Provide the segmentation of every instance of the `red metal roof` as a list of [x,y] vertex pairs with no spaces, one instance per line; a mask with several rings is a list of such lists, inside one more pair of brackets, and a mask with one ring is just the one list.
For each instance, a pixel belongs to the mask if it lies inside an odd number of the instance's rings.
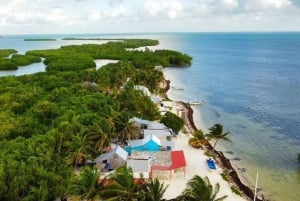
[[170,180],[171,178],[171,170],[172,170],[184,167],[184,173],[185,175],[186,162],[183,150],[179,150],[177,151],[171,151],[171,157],[172,165],[168,166],[164,166],[160,165],[151,166],[151,170],[150,174],[151,178],[153,175],[153,171],[156,170],[170,170]]
[[172,168],[170,169],[175,169],[183,167],[186,167],[186,162],[183,150],[179,150],[177,151],[171,151],[171,152]]

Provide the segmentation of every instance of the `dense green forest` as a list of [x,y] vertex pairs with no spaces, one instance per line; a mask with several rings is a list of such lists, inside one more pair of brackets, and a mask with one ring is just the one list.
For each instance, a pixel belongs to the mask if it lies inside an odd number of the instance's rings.
[[17,64],[16,64],[10,61],[12,60],[5,58],[0,58],[0,71],[3,70],[17,70],[18,68]]
[[[135,116],[150,120],[162,120],[157,108],[151,100],[141,92],[134,89],[134,85],[143,85],[147,87],[153,92],[159,92],[159,84],[163,79],[163,72],[155,70],[155,65],[166,66],[188,66],[191,62],[190,56],[174,51],[167,50],[151,51],[128,51],[124,49],[154,44],[159,42],[150,40],[127,40],[122,42],[111,42],[101,45],[79,45],[67,46],[52,50],[37,50],[27,52],[25,56],[16,56],[10,60],[2,60],[11,63],[17,59],[21,64],[24,60],[45,57],[46,71],[30,75],[0,77],[0,84],[0,183],[0,200],[52,200],[67,192],[70,182],[74,177],[73,168],[83,165],[86,159],[92,159],[102,153],[105,146],[114,141],[124,140],[130,135],[135,135],[131,132],[129,119]],[[109,64],[97,70],[93,59],[115,59],[120,61],[114,64]],[[11,53],[4,49],[0,54],[6,56]],[[165,116],[164,121],[168,122]]]
[[16,53],[17,53],[17,51],[13,49],[1,49],[0,52],[0,58],[7,57],[11,54]]
[[12,62],[19,66],[24,66],[34,63],[41,62],[41,58],[39,57],[30,55],[26,55],[14,54],[13,56],[12,54],[11,62]]
[[[40,62],[41,62],[41,58],[37,56],[27,55],[23,55],[17,54],[16,55],[17,51],[13,49],[3,49],[1,50],[0,51],[0,71],[3,70],[14,70],[18,69],[18,66],[25,66],[33,63]],[[10,57],[12,58],[7,58],[10,54],[14,54]]]
[[10,54],[17,53],[17,51],[13,49],[1,49],[0,52],[0,71],[3,70],[16,70],[18,68],[16,64],[10,61],[11,60],[7,58]]

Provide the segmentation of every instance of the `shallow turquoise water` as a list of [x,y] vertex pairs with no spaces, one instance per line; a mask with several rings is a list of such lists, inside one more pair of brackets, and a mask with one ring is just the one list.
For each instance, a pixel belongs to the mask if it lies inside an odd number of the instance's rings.
[[239,34],[233,33],[231,34],[187,34],[179,36],[181,42],[178,50],[184,51],[194,56],[193,64],[190,68],[178,69],[165,69],[165,74],[175,88],[184,88],[184,90],[170,90],[169,95],[172,99],[185,101],[198,100],[204,100],[205,104],[201,107],[194,107],[195,114],[200,113],[205,124],[209,127],[216,123],[220,123],[232,133],[230,137],[234,143],[220,143],[217,149],[233,151],[234,154],[227,154],[228,158],[241,160],[232,160],[238,168],[246,168],[246,171],[239,174],[253,185],[257,170],[259,174],[259,185],[266,197],[275,200],[282,200],[291,201],[300,200],[300,167],[297,160],[297,155],[300,151],[300,137],[299,133],[300,127],[300,56],[300,33],[283,33]]

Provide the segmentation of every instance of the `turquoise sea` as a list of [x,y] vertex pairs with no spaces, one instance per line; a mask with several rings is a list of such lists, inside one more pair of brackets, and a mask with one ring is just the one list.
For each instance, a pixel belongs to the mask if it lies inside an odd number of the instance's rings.
[[[300,165],[297,160],[297,155],[300,151],[300,38],[300,33],[167,33],[152,34],[93,34],[71,35],[25,35],[5,36],[0,39],[0,49],[7,48],[17,49],[21,53],[33,49],[57,48],[61,45],[88,43],[93,43],[97,41],[63,41],[59,39],[66,37],[92,37],[115,38],[127,37],[132,38],[151,38],[160,40],[159,48],[175,49],[190,54],[193,58],[193,66],[186,68],[173,68],[163,69],[166,78],[171,80],[172,87],[168,93],[169,97],[175,100],[190,101],[203,100],[205,105],[193,107],[196,125],[201,118],[205,125],[204,131],[216,123],[222,123],[225,129],[231,132],[230,137],[233,143],[221,142],[217,145],[217,150],[228,151],[226,155],[236,167],[241,177],[253,187],[257,171],[259,175],[258,185],[261,191],[269,200],[284,201],[300,201]],[[57,38],[57,41],[24,42],[23,38],[38,38]],[[184,90],[175,90],[180,88]]]

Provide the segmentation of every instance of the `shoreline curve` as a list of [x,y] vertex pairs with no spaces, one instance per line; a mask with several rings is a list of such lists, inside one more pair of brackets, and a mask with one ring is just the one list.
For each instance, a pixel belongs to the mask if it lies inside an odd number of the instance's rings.
[[[252,201],[254,198],[254,192],[246,185],[242,182],[237,172],[232,165],[229,159],[227,158],[226,157],[222,151],[219,151],[213,150],[213,148],[209,141],[208,143],[207,150],[211,150],[212,151],[216,154],[217,158],[221,164],[221,167],[228,171],[230,177],[233,182],[243,194],[247,196],[247,198],[251,199]],[[194,112],[192,108],[188,103],[181,101],[176,101],[172,100],[183,107],[185,111],[182,116],[183,119],[186,126],[187,126],[191,133],[192,133],[197,130],[198,130],[197,126],[195,125],[194,118],[193,114]],[[171,81],[169,80],[164,80],[165,84],[165,88],[164,95],[163,93],[164,98],[169,99],[167,95],[167,93],[169,90]],[[256,201],[265,201],[265,199],[263,195],[262,194],[262,198],[256,197]]]

